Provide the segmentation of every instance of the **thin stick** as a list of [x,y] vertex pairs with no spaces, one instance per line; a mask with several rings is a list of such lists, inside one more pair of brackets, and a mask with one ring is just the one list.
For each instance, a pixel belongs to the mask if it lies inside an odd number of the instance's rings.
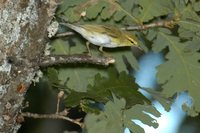
[[61,97],[62,99],[64,95],[64,91],[60,91],[57,96],[57,100],[56,113],[57,115],[59,113],[60,103]]
[[56,37],[61,37],[70,36],[76,34],[73,32],[65,32],[61,33],[56,34],[55,38]]
[[57,99],[57,100],[56,113],[57,115],[59,113],[60,103],[60,98]]
[[146,30],[150,28],[157,27],[161,27],[174,28],[172,27],[176,24],[174,20],[169,20],[165,21],[160,21],[149,24],[143,25],[129,26],[130,27],[120,28],[123,30]]

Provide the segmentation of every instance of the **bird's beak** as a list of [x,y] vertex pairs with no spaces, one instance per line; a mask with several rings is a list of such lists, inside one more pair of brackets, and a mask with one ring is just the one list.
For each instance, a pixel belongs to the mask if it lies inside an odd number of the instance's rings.
[[134,50],[139,49],[140,51],[144,51],[144,49],[142,47],[138,46],[132,46],[132,49],[136,49]]
[[142,51],[144,51],[144,49],[142,47],[138,46],[136,47]]

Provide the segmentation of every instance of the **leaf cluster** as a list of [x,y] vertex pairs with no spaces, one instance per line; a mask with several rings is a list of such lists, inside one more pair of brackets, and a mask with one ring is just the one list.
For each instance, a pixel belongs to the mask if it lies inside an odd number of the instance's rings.
[[[71,106],[75,106],[79,105],[80,101],[86,99],[92,99],[98,102],[105,103],[112,99],[112,93],[121,98],[123,98],[127,101],[126,103],[126,107],[129,108],[137,104],[142,104],[147,103],[145,104],[150,104],[151,102],[138,91],[139,86],[136,84],[131,76],[126,74],[125,72],[118,73],[116,69],[112,68],[108,69],[108,77],[103,77],[99,74],[95,75],[93,85],[89,84],[87,88],[87,92],[79,92],[71,90],[70,94],[66,97],[65,102],[66,100],[66,105]],[[75,96],[76,98],[76,99],[74,98]]]
[[154,116],[159,118],[160,114],[153,106],[137,104],[128,109],[125,109],[126,103],[127,102],[123,99],[118,99],[114,94],[113,96],[113,101],[108,101],[105,106],[105,110],[99,114],[97,115],[92,114],[88,114],[85,119],[86,129],[85,129],[87,133],[91,133],[95,132],[100,133],[104,132],[105,133],[118,132],[122,133],[125,129],[127,126],[132,132],[143,133],[144,133],[144,129],[135,123],[134,120],[140,120],[144,123],[155,128],[159,126],[158,125],[155,121],[157,121],[152,117],[146,113],[150,113]]

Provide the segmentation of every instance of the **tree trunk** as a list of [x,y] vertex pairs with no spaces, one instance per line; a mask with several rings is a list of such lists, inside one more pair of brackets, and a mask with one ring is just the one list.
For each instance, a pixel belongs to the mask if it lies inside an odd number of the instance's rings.
[[0,0],[0,133],[4,133],[16,132],[20,127],[20,123],[17,122],[18,114],[20,112],[26,91],[29,86],[32,82],[36,73],[39,69],[39,65],[40,59],[43,55],[45,47],[45,43],[47,42],[47,34],[46,30],[54,14],[57,4],[56,0]]

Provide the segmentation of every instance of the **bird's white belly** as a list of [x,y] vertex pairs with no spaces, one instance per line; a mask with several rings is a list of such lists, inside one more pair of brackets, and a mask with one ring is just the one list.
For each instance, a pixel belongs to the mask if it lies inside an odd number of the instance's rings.
[[102,34],[100,35],[96,35],[88,36],[88,38],[86,38],[89,42],[95,45],[98,45],[99,46],[111,48],[116,47],[119,45],[111,41],[111,38],[109,36]]
[[86,29],[81,28],[79,33],[86,39],[91,43],[98,46],[109,47],[116,47],[117,45],[117,44],[112,42],[110,37],[109,36],[105,34],[101,34],[93,32],[94,33],[90,32],[90,33],[85,30]]
[[87,40],[91,42],[93,44],[100,46],[109,45],[111,42],[110,36],[109,38],[107,35],[100,34],[99,36],[99,34],[97,35],[93,34],[95,35],[89,35],[87,36]]

